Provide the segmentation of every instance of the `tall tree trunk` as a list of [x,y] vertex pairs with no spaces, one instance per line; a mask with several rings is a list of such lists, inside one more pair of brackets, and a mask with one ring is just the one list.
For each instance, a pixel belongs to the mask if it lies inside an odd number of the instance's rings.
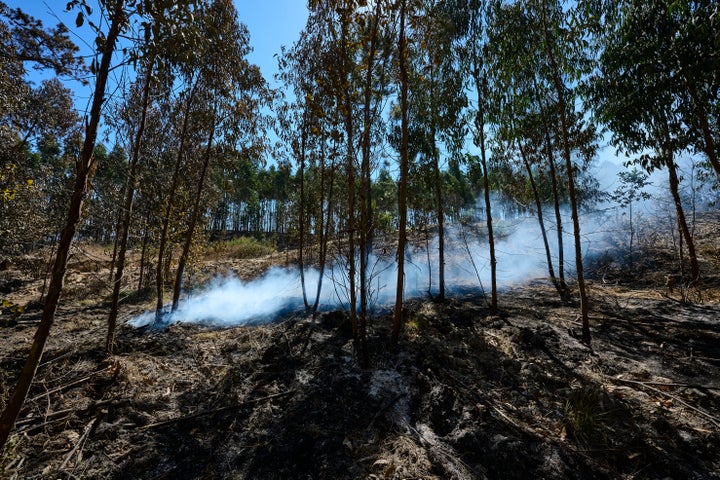
[[354,153],[354,130],[351,91],[350,93],[351,71],[347,49],[348,37],[349,19],[345,17],[349,9],[345,9],[343,14],[340,43],[341,47],[342,85],[342,98],[337,99],[343,106],[346,148],[346,168],[348,195],[347,228],[348,238],[348,250],[349,310],[351,322],[353,329],[358,331],[361,353],[365,358],[366,342],[365,328],[359,328],[357,312],[357,294],[356,233],[356,202],[355,198],[356,182],[356,177]]
[[554,155],[549,123],[546,114],[546,109],[541,98],[536,79],[533,79],[535,98],[540,106],[542,127],[543,134],[545,141],[545,151],[550,173],[554,210],[557,228],[556,228],[558,251],[558,292],[562,300],[567,301],[570,297],[570,293],[565,280],[564,269],[564,249],[563,226],[561,207],[561,200],[559,190],[558,174]]
[[69,207],[65,226],[61,235],[48,292],[41,319],[27,358],[14,389],[0,418],[0,451],[4,448],[22,407],[39,365],[54,321],[62,290],[66,272],[69,252],[73,242],[74,236],[81,218],[84,199],[96,165],[93,155],[112,55],[124,21],[124,2],[119,0],[115,5],[109,30],[103,44],[101,61],[97,72],[95,89],[84,141],[76,166],[76,175],[73,192]]
[[193,204],[191,216],[181,254],[179,259],[173,293],[172,307],[170,311],[175,312],[178,308],[184,272],[189,255],[195,230],[200,217],[201,205],[201,200],[208,169],[210,164],[212,148],[217,124],[217,112],[213,108],[213,118],[205,152],[199,180]]
[[[319,249],[319,271],[318,282],[315,299],[312,309],[313,317],[318,311],[324,276],[326,266],[329,237],[332,225],[332,210],[333,200],[334,178],[335,174],[333,165],[331,169],[328,190],[327,207],[327,213],[324,213],[322,207],[320,211],[321,219],[320,229],[321,235]],[[321,160],[322,164],[321,196],[324,200],[324,187],[325,179],[327,175],[325,169],[324,160]],[[327,214],[327,218],[323,217]]]
[[[664,160],[668,169],[670,189],[676,209],[678,226],[682,237],[687,245],[691,274],[691,285],[696,285],[700,279],[700,268],[696,253],[693,237],[686,220],[679,192],[679,181],[673,153],[670,147],[665,147],[663,153]],[[669,132],[666,131],[666,138],[669,146]]]
[[484,129],[485,125],[485,98],[483,94],[484,86],[484,79],[480,73],[479,68],[476,68],[475,76],[475,80],[478,97],[478,110],[475,121],[477,132],[479,136],[478,141],[481,153],[480,157],[483,173],[483,185],[489,248],[491,275],[491,295],[490,308],[492,312],[496,311],[498,307],[497,268],[497,263],[491,203],[489,173],[487,162],[486,147],[486,141]]
[[190,112],[199,83],[200,77],[198,76],[188,95],[180,136],[180,142],[171,184],[170,190],[165,201],[165,210],[162,222],[162,228],[158,251],[158,257],[156,269],[156,321],[162,321],[164,302],[164,277],[163,264],[172,212],[179,183],[181,169],[190,117]]
[[431,144],[433,160],[434,192],[436,205],[436,211],[438,231],[438,275],[439,287],[438,300],[445,300],[445,243],[444,220],[444,210],[442,190],[442,180],[439,163],[439,158],[440,154],[436,141],[434,127],[431,133]]
[[558,257],[558,268],[559,292],[563,300],[569,300],[569,289],[567,285],[565,277],[564,234],[563,221],[561,207],[561,201],[559,189],[559,178],[550,138],[549,128],[545,122],[546,148],[546,152],[550,174],[553,197],[553,203],[556,225]]
[[[370,164],[371,144],[372,84],[375,61],[377,38],[382,2],[378,1],[375,6],[375,11],[372,20],[371,35],[364,89],[362,151],[361,170],[360,213],[360,280],[360,313],[359,326],[363,337],[367,329],[369,294],[369,280],[368,276],[369,258],[372,251],[373,239],[371,181],[371,168]],[[370,364],[366,347],[362,353],[361,362],[365,365]]]
[[126,187],[124,203],[116,230],[117,234],[115,242],[117,254],[116,269],[113,282],[113,290],[111,300],[111,307],[108,319],[108,326],[105,349],[107,355],[111,355],[113,351],[121,285],[124,274],[125,261],[129,234],[129,230],[132,214],[134,194],[137,187],[137,178],[140,152],[146,121],[154,60],[148,63],[142,94],[141,116],[131,154],[129,175]]
[[299,172],[300,181],[299,218],[299,237],[298,260],[300,273],[301,287],[305,310],[309,312],[310,306],[307,294],[305,276],[305,261],[304,257],[305,235],[305,159],[307,143],[307,109],[304,113],[303,124],[301,128],[301,140],[299,156],[300,161]]
[[490,191],[489,169],[487,163],[485,128],[486,88],[486,80],[483,70],[483,59],[478,49],[478,44],[474,41],[472,53],[472,73],[476,89],[478,105],[478,110],[474,119],[477,135],[474,139],[475,145],[480,148],[480,157],[483,174],[483,180],[484,198],[488,236],[491,276],[491,291],[490,308],[494,313],[498,307],[497,276],[497,263]]
[[589,301],[583,272],[581,234],[579,219],[579,212],[575,183],[575,176],[570,147],[569,128],[567,124],[567,105],[564,91],[565,87],[560,76],[560,71],[554,53],[554,46],[550,37],[546,19],[546,13],[543,8],[542,17],[546,52],[550,62],[550,66],[557,97],[561,123],[563,150],[567,172],[568,188],[572,214],[577,279],[580,298],[580,303],[582,326],[582,341],[590,346],[591,338],[589,323]]
[[400,7],[400,26],[398,42],[400,93],[401,127],[400,152],[400,169],[398,183],[398,211],[399,217],[397,259],[398,264],[396,294],[391,341],[393,345],[397,345],[402,325],[402,311],[404,291],[404,273],[407,218],[407,186],[409,165],[408,152],[408,82],[405,29],[406,6],[407,0],[401,0]]
[[139,266],[139,273],[137,289],[138,291],[142,290],[144,282],[145,273],[145,269],[147,261],[147,249],[149,238],[149,232],[147,216],[144,221],[143,236],[141,251],[141,256]]
[[555,214],[558,251],[558,292],[563,300],[569,300],[569,290],[565,279],[564,270],[564,245],[563,224],[561,208],[561,202],[559,190],[558,174],[554,156],[549,126],[544,114],[543,117],[543,130],[545,138],[545,146],[550,174],[553,197],[554,214]]
[[542,203],[534,177],[531,166],[521,142],[518,142],[521,156],[529,178],[534,199],[535,199],[538,220],[543,240],[548,268],[548,272],[552,283],[560,295],[561,299],[564,299],[564,293],[555,275],[549,243],[545,225],[543,212]]

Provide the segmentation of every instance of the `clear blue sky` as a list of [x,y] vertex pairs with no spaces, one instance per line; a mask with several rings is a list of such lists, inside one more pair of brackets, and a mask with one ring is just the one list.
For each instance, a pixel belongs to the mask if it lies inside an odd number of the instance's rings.
[[[306,0],[234,0],[239,20],[247,26],[250,32],[252,45],[254,50],[249,57],[250,61],[258,65],[266,79],[273,85],[273,75],[277,70],[277,59],[273,56],[279,53],[281,45],[290,46],[297,38],[307,19]],[[83,55],[92,52],[88,46],[93,40],[92,32],[86,27],[75,28],[76,11],[66,12],[65,7],[67,2],[63,0],[5,0],[11,8],[19,8],[36,18],[41,20],[46,28],[54,26],[61,22],[70,29],[72,40],[81,47]],[[78,85],[67,85],[76,92],[78,108],[82,110],[91,88]],[[94,0],[89,1],[95,12],[100,11]],[[41,77],[31,76],[33,80]]]

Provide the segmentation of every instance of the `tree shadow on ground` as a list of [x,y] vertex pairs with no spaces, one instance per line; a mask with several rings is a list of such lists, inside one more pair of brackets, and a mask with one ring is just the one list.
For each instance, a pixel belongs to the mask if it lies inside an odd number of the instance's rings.
[[369,341],[373,359],[372,369],[359,369],[345,323],[336,319],[313,326],[306,320],[275,327],[253,354],[231,356],[235,361],[210,391],[201,384],[178,396],[174,418],[188,418],[154,426],[153,420],[138,429],[133,443],[141,447],[118,464],[116,479],[140,473],[145,478],[336,478],[520,478],[613,478],[619,475],[635,475],[639,478],[673,475],[683,477],[702,470],[716,456],[706,449],[697,458],[691,452],[702,446],[679,435],[662,414],[640,426],[644,406],[608,391],[607,386],[582,374],[576,367],[582,358],[589,358],[588,350],[576,351],[565,334],[552,326],[510,311],[503,322],[473,301],[462,300],[443,303],[409,302],[407,317],[414,326],[396,352],[387,349],[389,318],[376,319]]

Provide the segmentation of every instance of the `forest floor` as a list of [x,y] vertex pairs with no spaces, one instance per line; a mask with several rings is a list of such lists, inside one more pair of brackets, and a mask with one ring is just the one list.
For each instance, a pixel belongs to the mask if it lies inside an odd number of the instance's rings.
[[[106,358],[103,352],[108,305],[106,301],[107,252],[81,245],[71,267],[63,300],[41,366],[10,443],[0,459],[0,477],[10,479],[325,479],[640,478],[703,479],[720,478],[720,253],[717,217],[697,233],[707,276],[700,291],[668,291],[664,285],[667,264],[658,260],[655,269],[631,281],[603,264],[605,280],[590,281],[592,349],[579,341],[578,304],[560,301],[546,281],[534,281],[502,290],[499,299],[500,310],[493,315],[478,292],[457,292],[449,300],[411,299],[406,304],[406,327],[397,349],[389,349],[391,315],[381,311],[372,319],[368,337],[371,365],[362,369],[356,360],[349,322],[344,312],[323,312],[315,321],[301,313],[287,313],[270,325],[221,329],[198,325],[174,324],[160,331],[121,325],[115,355]],[[43,260],[28,257],[0,271],[0,287],[6,303],[0,321],[0,407],[7,400],[29,348],[40,314],[36,301],[10,321],[12,306],[38,297],[43,282],[36,273]],[[278,254],[250,261],[208,260],[207,271],[235,270],[249,278],[286,259]],[[121,313],[124,320],[153,307],[151,301],[139,297],[126,300]]]

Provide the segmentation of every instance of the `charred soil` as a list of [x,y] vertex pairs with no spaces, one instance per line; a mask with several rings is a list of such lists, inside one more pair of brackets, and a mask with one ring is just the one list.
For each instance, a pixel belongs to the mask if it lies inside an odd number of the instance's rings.
[[[379,311],[371,321],[368,342],[373,363],[365,370],[356,361],[350,323],[344,312],[324,312],[314,319],[301,313],[289,314],[270,325],[224,329],[176,324],[162,330],[120,328],[115,355],[107,358],[102,353],[108,309],[101,286],[95,303],[72,291],[90,291],[107,278],[107,259],[98,251],[96,263],[81,269],[86,276],[70,282],[42,363],[10,443],[0,459],[1,478],[163,479],[306,478],[350,479],[615,478],[720,478],[720,285],[710,277],[699,292],[669,292],[659,279],[641,284],[590,282],[592,349],[577,339],[580,328],[576,304],[562,302],[544,280],[501,291],[499,312],[490,313],[480,292],[458,292],[447,302],[417,299],[407,301],[404,337],[396,349],[389,348],[390,315]],[[25,359],[40,312],[32,303],[0,327],[0,400],[4,404]],[[41,286],[17,265],[3,277],[8,304],[20,304],[23,295],[30,299]],[[149,307],[140,297],[122,305],[125,319]],[[10,318],[9,306],[0,319]]]

